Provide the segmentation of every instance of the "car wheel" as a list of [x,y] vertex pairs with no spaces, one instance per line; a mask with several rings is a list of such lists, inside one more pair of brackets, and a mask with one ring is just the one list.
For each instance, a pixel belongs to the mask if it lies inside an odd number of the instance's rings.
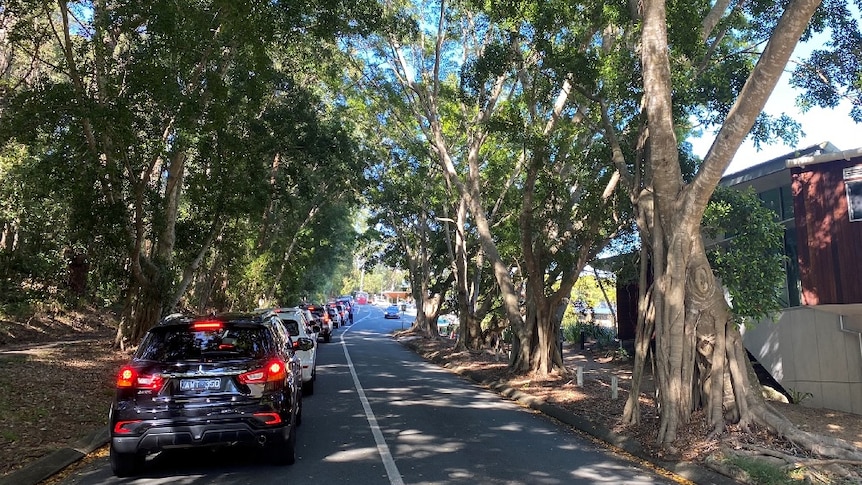
[[138,474],[144,465],[145,457],[144,453],[121,453],[116,451],[112,445],[109,450],[111,469],[115,476],[120,477],[129,477]]
[[313,395],[314,391],[314,377],[310,380],[302,383],[302,394],[305,396],[309,396]]
[[[284,441],[280,443],[270,445],[267,451],[271,462],[275,465],[279,466],[290,465],[294,464],[296,460],[296,431],[295,426],[291,426],[291,429],[288,438]],[[297,416],[297,423],[299,420],[299,416]]]
[[302,402],[300,399],[297,409],[296,421],[296,425],[297,427],[301,425],[302,423]]

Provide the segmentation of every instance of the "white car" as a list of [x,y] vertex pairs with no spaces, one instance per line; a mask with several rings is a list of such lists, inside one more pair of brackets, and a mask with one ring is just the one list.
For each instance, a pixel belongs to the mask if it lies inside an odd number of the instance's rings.
[[[295,353],[301,362],[302,386],[303,395],[312,395],[314,391],[314,383],[316,379],[317,335],[319,329],[306,319],[305,311],[298,308],[276,308],[275,312],[281,320],[287,332],[294,342],[295,349]],[[309,339],[314,343],[309,350],[303,350],[299,348],[298,343],[301,338]]]

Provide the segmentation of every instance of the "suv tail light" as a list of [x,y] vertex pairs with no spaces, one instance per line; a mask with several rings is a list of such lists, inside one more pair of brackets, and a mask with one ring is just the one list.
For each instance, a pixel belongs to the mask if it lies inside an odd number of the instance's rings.
[[160,375],[145,375],[139,374],[132,366],[124,366],[117,375],[116,388],[126,388],[147,389],[156,391],[160,390],[164,383],[164,378]]
[[254,416],[262,421],[266,425],[276,425],[281,424],[282,420],[280,415],[277,413],[255,413]]
[[258,384],[281,381],[286,377],[286,367],[283,361],[276,359],[267,363],[265,367],[250,371],[239,375],[238,379],[241,384]]

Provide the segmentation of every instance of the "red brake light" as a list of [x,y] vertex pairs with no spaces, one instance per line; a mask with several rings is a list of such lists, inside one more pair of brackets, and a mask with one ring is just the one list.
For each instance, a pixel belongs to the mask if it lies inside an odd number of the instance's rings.
[[118,373],[116,384],[117,388],[126,388],[149,389],[157,391],[161,389],[164,383],[164,378],[160,375],[140,375],[135,369],[130,366],[125,366]]
[[115,424],[114,429],[114,434],[127,434],[132,432],[132,428],[131,430],[130,427],[134,427],[134,425],[142,421],[140,420],[132,420],[130,421],[119,421]]
[[283,380],[286,375],[285,366],[283,362],[279,360],[272,360],[265,367],[244,373],[238,376],[238,380],[243,384],[260,384],[268,382],[275,382]]
[[161,375],[153,375],[149,376],[139,376],[137,380],[137,387],[141,389],[149,389],[157,391],[161,389],[164,381]]
[[191,329],[194,331],[207,331],[218,330],[223,328],[223,322],[215,320],[208,320],[206,321],[202,321],[196,322],[191,325]]
[[243,384],[257,383],[261,383],[266,382],[266,369],[259,369],[257,370],[248,372],[242,374],[238,376],[239,381]]
[[254,416],[259,419],[260,419],[267,425],[273,425],[280,424],[282,421],[280,415],[276,413],[255,413]]
[[137,374],[133,368],[126,366],[121,369],[118,374],[116,384],[117,388],[130,388],[134,386],[136,380]]

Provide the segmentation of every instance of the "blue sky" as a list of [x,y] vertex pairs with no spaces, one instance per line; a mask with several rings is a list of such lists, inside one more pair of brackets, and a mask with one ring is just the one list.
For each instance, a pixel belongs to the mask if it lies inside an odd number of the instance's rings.
[[[825,36],[817,36],[807,43],[799,45],[778,85],[766,104],[764,111],[769,114],[775,116],[785,113],[800,122],[804,133],[797,146],[786,146],[779,142],[772,145],[763,145],[758,152],[748,139],[742,145],[725,173],[733,173],[762,162],[781,156],[798,148],[802,148],[828,141],[841,150],[846,150],[862,147],[862,125],[858,125],[849,117],[850,107],[848,103],[844,102],[834,109],[811,108],[807,113],[801,113],[796,105],[796,98],[800,92],[789,85],[790,71],[794,65],[794,61],[800,61],[809,53],[812,48],[821,45]],[[695,155],[705,156],[714,138],[713,134],[706,132],[702,138],[689,140],[693,146]]]

